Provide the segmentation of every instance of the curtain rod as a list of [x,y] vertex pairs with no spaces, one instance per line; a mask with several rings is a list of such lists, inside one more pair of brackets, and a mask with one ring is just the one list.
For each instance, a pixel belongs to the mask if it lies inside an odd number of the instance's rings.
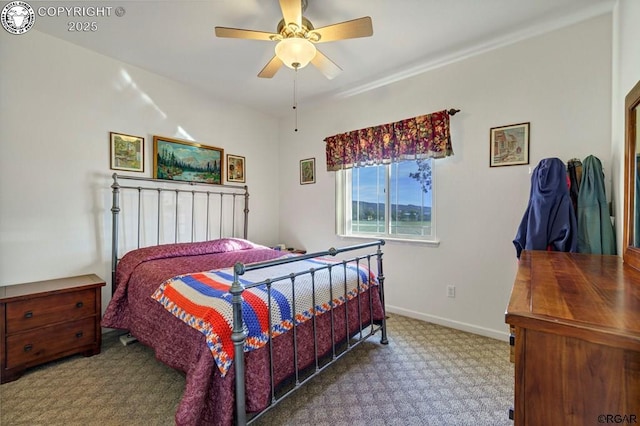
[[456,109],[452,108],[447,111],[450,116],[454,116],[457,113],[461,111],[460,109]]

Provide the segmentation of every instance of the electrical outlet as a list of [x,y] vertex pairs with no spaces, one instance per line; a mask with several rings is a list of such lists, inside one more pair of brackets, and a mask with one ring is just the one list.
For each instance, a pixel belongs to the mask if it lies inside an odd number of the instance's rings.
[[448,285],[447,288],[447,297],[451,298],[455,298],[455,286],[451,285]]

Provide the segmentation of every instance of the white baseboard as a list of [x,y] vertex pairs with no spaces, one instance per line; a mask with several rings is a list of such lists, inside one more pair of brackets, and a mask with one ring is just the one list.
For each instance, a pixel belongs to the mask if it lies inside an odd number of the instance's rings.
[[508,327],[505,323],[505,331],[500,331],[477,326],[472,324],[452,320],[432,315],[422,313],[387,305],[385,310],[389,313],[392,313],[440,325],[488,337],[507,342],[509,341]]

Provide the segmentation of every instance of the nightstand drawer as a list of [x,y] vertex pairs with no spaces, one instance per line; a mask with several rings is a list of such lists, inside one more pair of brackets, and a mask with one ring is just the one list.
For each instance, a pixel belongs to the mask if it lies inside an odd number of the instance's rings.
[[55,294],[44,297],[35,297],[28,300],[23,300],[7,303],[6,307],[7,325],[7,334],[28,330],[62,321],[71,321],[89,316],[94,315],[96,311],[96,292],[93,288],[80,291]]
[[7,368],[13,368],[17,366],[36,364],[44,360],[53,359],[60,353],[71,351],[84,346],[90,346],[96,342],[96,316],[79,320],[14,335],[7,337]]

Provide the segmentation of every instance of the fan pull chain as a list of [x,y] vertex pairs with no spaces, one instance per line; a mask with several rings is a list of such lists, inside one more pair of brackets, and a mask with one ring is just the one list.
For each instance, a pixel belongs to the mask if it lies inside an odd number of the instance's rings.
[[297,83],[298,65],[300,64],[294,63],[294,68],[295,72],[294,77],[293,103],[293,107],[295,118],[295,124],[294,131],[297,132],[298,130],[298,121],[297,100]]

